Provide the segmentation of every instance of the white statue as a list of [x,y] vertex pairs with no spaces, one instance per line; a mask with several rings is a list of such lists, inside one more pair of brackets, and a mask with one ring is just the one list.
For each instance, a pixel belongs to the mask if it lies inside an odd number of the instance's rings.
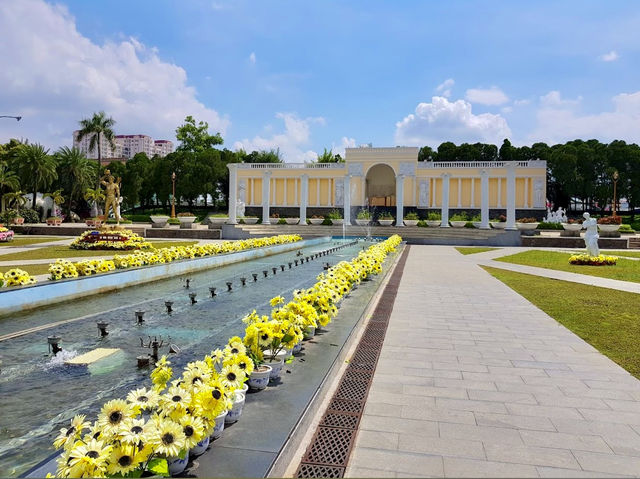
[[534,190],[534,208],[539,208],[544,207],[544,181],[539,178],[534,180],[533,188]]
[[241,179],[238,184],[238,197],[237,195],[238,200],[244,204],[245,204],[246,200],[246,181],[245,179]]
[[582,225],[582,229],[586,229],[585,237],[584,238],[587,251],[590,256],[599,256],[599,252],[598,241],[599,237],[598,230],[597,219],[591,218],[589,212],[584,212],[583,217],[585,218]]
[[545,222],[550,223],[566,223],[568,220],[566,215],[566,211],[561,206],[554,212],[547,206],[547,214],[545,218]]
[[236,216],[237,218],[241,218],[245,216],[245,205],[244,201],[241,201],[241,200],[236,202]]
[[338,206],[343,206],[344,186],[344,180],[342,179],[336,179],[335,186],[335,205]]
[[419,202],[418,207],[429,207],[429,181],[425,180],[421,180],[419,187]]
[[[42,193],[36,193],[36,208],[42,208],[42,215],[41,220],[44,222],[48,217],[52,216],[56,216],[59,214],[57,205],[54,202],[52,197],[48,196],[44,197]],[[27,200],[25,205],[30,208],[32,204],[33,198],[33,194],[29,193],[22,196]]]

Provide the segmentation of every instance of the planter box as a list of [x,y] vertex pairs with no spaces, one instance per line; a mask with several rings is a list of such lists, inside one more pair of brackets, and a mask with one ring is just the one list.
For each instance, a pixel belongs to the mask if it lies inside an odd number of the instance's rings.
[[491,227],[495,229],[505,229],[507,223],[505,222],[490,222]]
[[102,224],[102,220],[97,220],[87,219],[86,222],[87,226],[97,228],[101,226]]
[[430,227],[439,227],[441,224],[441,220],[426,220],[427,225]]
[[250,224],[248,225],[257,224],[259,218],[257,217],[245,217],[243,218],[242,218],[245,224]]
[[459,228],[464,227],[467,223],[466,219],[465,221],[450,221],[451,226],[454,227]]
[[295,225],[299,223],[300,219],[298,218],[285,218],[286,224],[291,225]]
[[344,223],[344,219],[332,219],[331,221],[333,225],[343,225]]
[[405,226],[409,226],[413,227],[417,226],[417,224],[419,220],[410,220],[404,219],[404,222]]
[[356,219],[356,224],[360,226],[365,226],[369,225],[369,224],[371,220],[369,219]]
[[219,226],[226,223],[229,219],[228,216],[226,217],[210,217],[208,218],[209,226]]
[[177,218],[180,222],[180,229],[192,229],[192,226],[196,219],[196,217],[194,216],[184,216],[180,217]]
[[169,216],[157,216],[151,215],[150,218],[152,222],[152,228],[165,228],[169,219]]
[[620,225],[614,224],[598,224],[599,231],[601,237],[620,237],[619,228],[620,230]]
[[530,223],[522,223],[516,222],[516,226],[518,230],[525,231],[529,231],[536,230],[539,224],[538,222]]
[[13,240],[14,236],[14,232],[11,230],[4,232],[0,232],[0,242],[9,242]]
[[13,218],[12,223],[14,225],[22,225],[24,222],[24,218],[22,217],[15,217],[17,218]]
[[392,219],[379,219],[378,221],[381,226],[390,226],[393,224],[394,220]]
[[323,223],[324,222],[324,218],[310,218],[309,220],[310,224],[315,225],[319,225]]
[[47,219],[46,221],[47,225],[52,226],[60,226],[62,221],[61,219]]
[[472,222],[473,226],[477,229],[481,229],[482,227],[482,223],[480,222]]

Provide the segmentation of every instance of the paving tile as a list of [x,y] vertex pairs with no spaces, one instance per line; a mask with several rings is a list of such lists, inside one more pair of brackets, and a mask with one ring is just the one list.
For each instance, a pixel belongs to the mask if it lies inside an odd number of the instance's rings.
[[360,420],[359,430],[368,430],[403,434],[403,433],[416,435],[426,437],[436,437],[439,435],[437,422],[431,421],[413,419],[409,419],[397,417],[371,416],[365,415]]
[[598,454],[580,451],[574,451],[574,455],[582,468],[587,471],[592,471],[601,473],[618,474],[628,475],[637,477],[640,473],[640,457],[631,457],[618,455],[604,454]]
[[601,437],[590,435],[579,435],[555,432],[533,431],[521,430],[520,434],[525,444],[529,446],[535,446],[586,451],[605,453],[612,453],[611,449]]
[[390,432],[376,431],[361,428],[358,432],[355,444],[358,447],[391,450],[398,450],[399,434]]
[[469,398],[475,400],[491,401],[529,404],[537,405],[538,403],[532,394],[497,391],[473,390],[467,390]]
[[543,447],[523,446],[514,445],[507,447],[501,444],[484,444],[487,459],[493,461],[556,467],[570,469],[580,469],[580,466],[574,457],[571,451],[564,449],[555,449]]
[[495,477],[516,478],[523,478],[538,477],[536,467],[531,465],[515,464],[487,461],[482,461],[462,458],[444,457],[444,467],[445,477],[464,478],[475,478],[484,477],[491,478]]
[[413,406],[403,406],[401,412],[401,417],[404,418],[458,423],[475,424],[475,420],[474,413],[470,411],[466,411],[451,409],[443,407],[433,407],[417,408]]
[[404,473],[420,475],[422,477],[443,477],[444,473],[443,458],[440,456],[433,456],[422,454],[406,453],[394,451],[386,451],[378,449],[360,448],[356,448],[353,452],[348,465],[355,468],[365,468],[372,469],[376,471],[392,471],[402,477]]
[[569,418],[582,419],[582,415],[576,409],[564,407],[544,406],[529,405],[513,403],[506,403],[505,406],[510,414],[525,416],[536,416],[552,418],[554,417]]
[[468,440],[448,438],[430,438],[426,440],[422,437],[415,436],[408,434],[402,434],[399,439],[398,450],[406,452],[410,452],[435,455],[485,459],[484,449],[481,442]]
[[549,418],[530,416],[522,416],[511,414],[501,414],[477,412],[474,413],[478,426],[510,427],[516,429],[538,430],[545,431],[557,431]]
[[458,399],[436,398],[436,407],[442,408],[453,409],[468,411],[506,413],[508,412],[504,404],[502,403],[489,401],[465,400]]
[[481,426],[439,422],[440,438],[464,439],[474,441],[480,441],[484,443],[502,444],[508,446],[515,444],[525,445],[519,433],[516,429],[497,427]]
[[353,467],[349,466],[346,470],[344,477],[357,478],[370,478],[374,477],[378,478],[393,478],[398,477],[396,473],[392,471],[387,471],[376,469],[372,469],[361,467]]
[[601,478],[632,477],[632,476],[608,474],[600,472],[592,472],[581,470],[556,468],[554,467],[537,466],[536,468],[539,475],[544,478]]

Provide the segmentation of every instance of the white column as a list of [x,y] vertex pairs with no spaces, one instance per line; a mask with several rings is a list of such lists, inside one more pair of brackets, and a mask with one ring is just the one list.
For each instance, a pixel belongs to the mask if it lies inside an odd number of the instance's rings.
[[502,178],[498,177],[500,178],[497,178],[497,182],[498,188],[497,187],[498,192],[497,201],[497,208],[502,208],[502,200],[501,202],[502,196]]
[[417,205],[416,199],[417,179],[414,175],[411,179],[412,195],[412,205],[410,206],[416,207]]
[[471,178],[471,201],[470,206],[471,208],[475,208],[475,178]]
[[441,223],[440,227],[449,227],[449,200],[450,174],[446,173],[442,175],[442,187],[441,210]]
[[434,178],[430,178],[431,184],[432,200],[431,207],[436,207],[437,203],[436,188],[437,184],[437,180],[434,176]]
[[251,189],[252,187],[251,194],[251,200],[252,198],[251,204],[255,206],[256,204],[257,206],[255,187],[255,178],[252,178],[251,183]]
[[277,185],[277,179],[273,178],[272,177],[270,186],[272,193],[272,199],[271,203],[275,206],[277,205],[277,197],[276,193]]
[[462,204],[462,179],[460,176],[458,179],[458,202],[457,207],[460,208],[461,208]]
[[515,188],[515,174],[516,162],[509,162],[507,168],[507,218],[506,225],[505,229],[510,230],[516,230],[516,216],[515,205],[516,201]]
[[343,199],[343,203],[344,213],[343,211],[344,223],[346,225],[351,225],[350,210],[351,212],[351,176],[347,174],[344,178]]
[[228,207],[228,214],[229,218],[228,223],[231,224],[237,224],[236,210],[237,202],[237,164],[229,163],[227,166],[229,170],[229,184]]
[[270,190],[271,176],[271,172],[267,170],[263,172],[262,187],[262,210],[263,215],[262,224],[270,224],[270,215],[269,211],[270,205]]
[[404,207],[403,203],[404,199],[404,175],[400,174],[396,176],[396,227],[400,227],[404,226],[403,219],[403,213]]
[[306,212],[308,200],[308,175],[304,173],[301,177],[301,188],[300,211],[299,215],[300,219],[299,225],[307,225],[307,219]]
[[523,207],[526,209],[529,208],[529,204],[528,200],[529,194],[529,178],[525,176],[524,181],[524,203]]
[[487,170],[480,170],[481,180],[481,229],[490,229],[489,218],[489,174]]
[[288,205],[287,196],[287,187],[288,179],[286,178],[284,178],[284,190],[283,205],[286,206]]

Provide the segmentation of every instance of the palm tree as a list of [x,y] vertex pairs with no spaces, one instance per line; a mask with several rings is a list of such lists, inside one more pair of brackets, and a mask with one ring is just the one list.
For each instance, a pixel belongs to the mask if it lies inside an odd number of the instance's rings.
[[97,171],[95,163],[91,162],[79,149],[75,148],[62,147],[56,154],[66,174],[66,179],[71,187],[66,191],[70,191],[68,198],[68,211],[70,216],[73,201],[80,198],[97,177]]
[[97,212],[97,207],[100,202],[104,201],[105,195],[99,187],[95,189],[87,188],[84,194],[85,201],[93,202],[96,206],[96,210]]
[[115,148],[115,135],[113,129],[112,129],[116,122],[111,117],[107,117],[105,111],[101,111],[97,113],[94,113],[92,119],[84,119],[79,122],[81,128],[77,136],[78,141],[82,140],[85,136],[89,136],[90,140],[89,146],[92,151],[97,145],[98,158],[98,168],[101,164],[101,135],[108,141],[111,148]]
[[[51,197],[55,205],[59,206],[63,203],[65,199],[62,195],[62,189],[59,189],[51,193],[47,193],[42,196],[45,197]],[[56,208],[52,208],[52,216],[57,216],[56,213]]]
[[27,144],[21,146],[18,155],[19,164],[32,187],[33,198],[32,201],[32,209],[36,209],[36,195],[39,187],[47,188],[57,177],[56,166],[56,160],[47,153],[50,151],[39,144]]
[[[6,163],[0,162],[0,195],[5,189],[13,190],[17,190],[20,188],[20,184],[18,176],[10,169]],[[5,208],[5,193],[0,199],[0,212],[4,212]]]

